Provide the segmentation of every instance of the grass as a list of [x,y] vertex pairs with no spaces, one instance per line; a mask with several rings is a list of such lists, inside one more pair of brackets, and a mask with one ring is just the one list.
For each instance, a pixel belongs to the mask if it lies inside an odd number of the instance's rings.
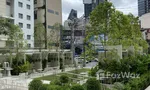
[[[35,79],[42,80],[47,80],[52,82],[59,78],[59,76],[64,75],[66,75],[70,78],[76,78],[76,75],[69,74],[65,73],[60,73],[56,75],[51,75],[38,78]],[[78,73],[87,72],[90,70],[88,69],[76,69],[78,70],[69,71],[69,73],[80,74]]]

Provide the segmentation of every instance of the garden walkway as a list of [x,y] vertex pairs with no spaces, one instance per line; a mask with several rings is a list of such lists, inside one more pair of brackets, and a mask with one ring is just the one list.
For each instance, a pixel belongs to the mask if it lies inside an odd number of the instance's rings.
[[150,86],[146,89],[144,90],[150,90]]
[[[36,73],[32,74],[29,76],[16,76],[8,77],[0,78],[0,90],[28,90],[28,86],[31,81],[35,78],[37,78],[43,76],[51,75],[62,72],[59,70],[53,70],[51,71],[40,73]],[[71,71],[75,69],[73,68],[69,68],[64,71]],[[46,84],[48,81],[42,81]]]

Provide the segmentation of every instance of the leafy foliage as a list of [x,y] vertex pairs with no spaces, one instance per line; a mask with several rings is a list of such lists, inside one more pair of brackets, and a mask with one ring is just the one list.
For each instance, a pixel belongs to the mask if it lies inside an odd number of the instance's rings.
[[63,84],[65,84],[69,82],[69,77],[65,75],[61,75],[63,76],[60,76],[60,82]]
[[87,85],[87,90],[100,90],[100,82],[95,79],[96,78],[90,78],[92,79],[88,79],[86,83]]
[[[104,35],[104,39],[103,39],[98,42],[102,43],[103,46],[110,45],[108,46],[122,45],[124,49],[125,48],[132,46],[134,46],[136,53],[139,49],[140,51],[142,46],[145,52],[148,48],[148,45],[146,41],[143,39],[142,34],[140,30],[139,22],[139,18],[131,14],[125,15],[121,12],[116,10],[113,5],[112,3],[108,2],[103,2],[105,3],[100,3],[92,12],[90,16],[90,25],[87,27],[86,32],[86,37],[85,41],[90,44],[90,46],[88,45],[85,54],[86,52],[86,57],[87,55],[90,59],[93,55],[95,58],[94,53],[96,53],[95,49],[92,47],[94,47],[93,43],[90,43],[90,41],[91,38],[95,36],[102,35]],[[109,40],[106,40],[107,39]]]
[[46,31],[44,25],[41,23],[37,23],[35,26],[34,35],[35,41],[35,45],[37,46],[34,46],[39,48],[39,50],[40,52],[43,47],[44,49],[44,44],[46,47],[46,39],[47,35],[46,37],[45,32]]
[[[42,86],[42,82],[39,80],[32,80],[34,81],[30,82],[29,86],[29,90],[40,90],[38,89]],[[42,87],[45,88],[45,86]]]
[[72,86],[70,90],[84,90],[83,86],[79,85],[76,85]]
[[149,86],[150,82],[150,72],[148,72],[144,74],[139,78],[133,79],[129,81],[126,85],[124,90],[143,90]]

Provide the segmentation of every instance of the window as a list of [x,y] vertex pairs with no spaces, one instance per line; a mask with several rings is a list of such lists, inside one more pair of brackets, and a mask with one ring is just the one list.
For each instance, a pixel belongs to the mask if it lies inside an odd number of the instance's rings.
[[34,19],[37,19],[37,11],[34,11]]
[[31,44],[27,44],[28,48],[31,48]]
[[59,15],[59,12],[56,11],[55,14],[58,15]]
[[48,9],[49,14],[50,13],[53,13],[54,15],[54,11],[50,9]]
[[31,29],[31,25],[29,24],[27,24],[27,29]]
[[48,26],[49,29],[53,29],[53,26],[49,25]]
[[27,9],[30,9],[30,5],[27,4]]
[[19,13],[18,16],[20,19],[23,19],[23,14]]
[[31,35],[27,35],[27,39],[30,40],[31,40]]
[[18,2],[18,6],[21,7],[23,7],[23,3],[22,2]]
[[31,20],[31,16],[27,15],[27,20]]
[[23,23],[19,23],[19,27],[22,28],[23,28]]
[[34,0],[34,4],[37,4],[37,0]]
[[10,6],[12,4],[10,2],[6,2],[6,5]]

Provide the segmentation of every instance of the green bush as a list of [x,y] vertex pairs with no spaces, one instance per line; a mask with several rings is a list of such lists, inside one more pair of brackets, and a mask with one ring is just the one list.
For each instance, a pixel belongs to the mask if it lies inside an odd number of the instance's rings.
[[88,90],[100,90],[100,82],[98,81],[94,78],[89,78],[91,79],[88,79],[86,83],[87,89]]
[[117,90],[124,90],[124,85],[121,83],[117,82],[115,83],[114,84],[114,88]]
[[143,90],[149,86],[150,84],[150,72],[144,74],[139,78],[133,79],[128,82],[125,86],[125,90]]
[[48,87],[50,86],[48,84],[44,84],[40,87],[39,88],[38,90],[50,90]]
[[61,84],[60,80],[57,79],[55,80],[52,82],[51,81],[51,85],[57,85],[61,86]]
[[24,73],[29,72],[27,71],[31,69],[31,65],[28,61],[26,62],[22,65],[18,66],[19,69],[19,73]]
[[76,85],[72,86],[70,90],[84,90],[83,86],[79,85]]
[[96,77],[96,73],[97,73],[99,69],[97,65],[96,67],[92,68],[89,72],[89,75],[95,77]]
[[61,75],[63,76],[60,76],[60,82],[63,84],[65,84],[69,82],[69,77],[65,75]]
[[64,89],[60,86],[56,85],[49,85],[47,90],[62,90]]
[[29,90],[37,90],[42,86],[42,82],[39,80],[34,80],[30,82],[29,86]]

